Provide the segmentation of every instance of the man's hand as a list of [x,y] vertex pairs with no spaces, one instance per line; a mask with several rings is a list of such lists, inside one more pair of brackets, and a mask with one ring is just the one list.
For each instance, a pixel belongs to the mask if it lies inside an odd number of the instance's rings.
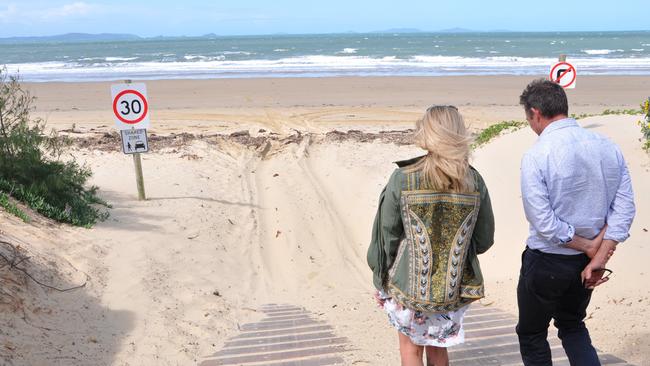
[[584,269],[581,274],[581,277],[586,288],[593,289],[603,283],[608,281],[608,278],[603,278],[605,265],[611,257],[616,249],[617,242],[610,240],[603,240],[599,249],[588,265]]
[[596,263],[590,262],[581,273],[582,280],[585,288],[589,289],[593,289],[598,286],[608,281],[610,279],[607,277],[603,277],[605,271],[603,266]]

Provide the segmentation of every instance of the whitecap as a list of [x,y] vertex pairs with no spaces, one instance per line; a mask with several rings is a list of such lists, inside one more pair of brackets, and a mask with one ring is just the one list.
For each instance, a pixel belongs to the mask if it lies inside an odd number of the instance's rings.
[[590,55],[606,55],[614,52],[618,52],[616,50],[608,49],[590,49],[586,50],[582,50],[582,52],[583,52]]
[[226,55],[249,55],[253,54],[251,52],[241,51],[224,51],[223,54]]
[[[407,58],[389,57],[372,57],[353,55],[315,55],[274,59],[261,59],[229,60],[222,55],[216,58],[200,59],[193,62],[185,60],[179,55],[179,60],[138,62],[99,63],[93,64],[78,62],[54,62],[15,64],[7,65],[9,72],[20,70],[22,78],[27,81],[88,81],[134,79],[176,79],[180,78],[193,79],[247,77],[333,76],[348,75],[370,76],[375,75],[533,75],[547,74],[549,65],[557,61],[553,58],[501,56],[497,55],[477,54],[473,57],[420,55]],[[650,57],[600,57],[584,54],[571,59],[580,67],[581,75],[650,75]]]
[[204,60],[208,58],[206,56],[198,55],[187,55],[183,57],[184,59],[189,61],[199,59]]
[[130,61],[138,59],[140,57],[105,57],[105,59],[104,60],[108,62],[121,61]]
[[356,54],[358,50],[357,48],[344,48],[343,50],[338,52],[340,54]]

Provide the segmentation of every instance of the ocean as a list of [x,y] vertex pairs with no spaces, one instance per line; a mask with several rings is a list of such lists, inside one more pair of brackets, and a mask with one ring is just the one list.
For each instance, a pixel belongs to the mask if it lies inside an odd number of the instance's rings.
[[13,43],[0,43],[0,65],[6,65],[10,73],[19,72],[24,81],[42,82],[51,81],[96,81],[130,79],[185,79],[273,77],[386,76],[504,75],[545,75],[560,54],[566,54],[569,62],[575,65],[579,75],[650,75],[650,31],[633,32],[574,32],[540,33],[499,32],[485,33],[360,33],[309,35],[288,35],[175,38],[156,38],[126,41]]

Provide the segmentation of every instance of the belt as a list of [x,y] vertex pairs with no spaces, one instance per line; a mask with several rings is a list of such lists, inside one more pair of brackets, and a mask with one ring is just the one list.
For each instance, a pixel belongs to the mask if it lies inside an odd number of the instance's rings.
[[532,249],[526,246],[526,250],[534,253],[538,255],[541,255],[548,258],[552,258],[556,259],[565,260],[584,261],[586,257],[588,260],[588,257],[584,253],[573,255],[565,255],[561,254],[549,253],[544,252],[537,249]]

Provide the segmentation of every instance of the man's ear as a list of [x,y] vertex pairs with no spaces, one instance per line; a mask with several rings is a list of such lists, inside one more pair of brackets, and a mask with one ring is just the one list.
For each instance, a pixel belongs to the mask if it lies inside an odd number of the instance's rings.
[[541,117],[541,113],[539,109],[532,107],[531,109],[530,107],[531,119],[537,117]]
[[533,115],[532,110],[527,108],[523,111],[525,111],[525,113],[527,120],[528,120],[532,119]]

